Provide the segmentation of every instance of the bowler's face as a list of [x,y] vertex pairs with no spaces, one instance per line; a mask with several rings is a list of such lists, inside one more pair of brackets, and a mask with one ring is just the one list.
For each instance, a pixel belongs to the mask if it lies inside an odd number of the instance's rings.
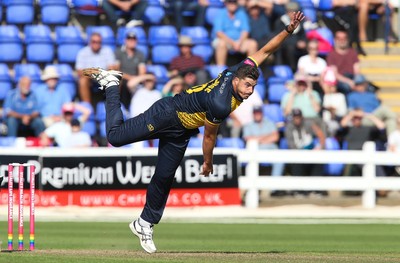
[[245,77],[247,78],[242,79],[236,78],[233,80],[236,81],[237,85],[236,91],[239,96],[243,99],[248,99],[249,96],[254,92],[254,88],[257,84],[257,81],[251,78]]

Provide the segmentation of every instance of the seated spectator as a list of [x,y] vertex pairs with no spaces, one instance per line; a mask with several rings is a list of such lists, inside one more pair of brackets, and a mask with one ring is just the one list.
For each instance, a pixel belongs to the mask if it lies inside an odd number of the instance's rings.
[[[263,115],[263,110],[262,106],[258,106],[253,108],[253,121],[243,126],[243,137],[247,143],[250,140],[257,140],[259,149],[264,149],[268,150],[273,149],[278,149],[277,144],[279,140],[279,134],[276,125],[270,120]],[[284,163],[273,163],[272,166],[271,176],[282,176],[284,168]],[[274,195],[274,192],[271,194]]]
[[39,104],[35,93],[31,91],[31,79],[26,76],[19,78],[18,84],[16,88],[9,91],[5,99],[3,107],[7,125],[8,131],[7,136],[18,137],[18,131],[25,130],[33,130],[34,136],[39,136],[41,132],[46,128],[40,116],[39,109]]
[[244,9],[238,7],[237,0],[225,0],[225,6],[215,18],[212,30],[213,46],[215,50],[215,57],[216,65],[225,66],[227,63],[228,52],[245,54],[248,56],[254,54],[257,50],[258,46],[256,40],[249,38],[250,26],[248,17]]
[[[83,69],[93,67],[99,67],[105,69],[116,69],[116,61],[114,53],[111,48],[106,46],[102,46],[102,36],[98,33],[94,33],[90,36],[89,45],[84,47],[78,52],[76,60],[75,68],[78,74],[78,78],[79,96],[81,101],[92,102],[92,90],[97,91],[97,85],[88,78],[83,76],[82,71]],[[93,102],[92,104],[94,105],[97,103]],[[102,93],[96,92],[100,95]]]
[[[354,91],[347,95],[348,106],[351,111],[358,108],[363,110],[364,112],[372,114],[384,122],[386,127],[387,135],[393,132],[396,128],[396,114],[389,108],[381,103],[376,94],[372,92],[368,91],[369,84],[366,78],[362,75],[357,75],[354,79],[355,86]],[[363,125],[372,126],[374,125],[369,118],[364,118]]]
[[132,97],[129,110],[131,117],[134,117],[142,113],[147,110],[150,106],[162,97],[161,92],[156,89],[156,78],[154,74],[149,73],[142,76],[133,79],[128,82],[128,86],[134,94]]
[[257,41],[258,47],[264,46],[270,38],[272,33],[271,31],[271,27],[269,19],[266,14],[266,9],[271,6],[272,2],[263,0],[258,1],[251,0],[247,2],[247,11],[249,16],[250,28],[250,37]]
[[66,139],[66,143],[65,147],[71,148],[75,148],[90,147],[92,144],[91,136],[86,132],[81,130],[81,124],[79,120],[74,118],[71,122],[71,132],[70,136]]
[[38,99],[39,109],[40,115],[41,115],[46,127],[50,126],[54,123],[60,121],[62,118],[62,114],[61,109],[64,104],[72,101],[71,95],[65,87],[59,85],[59,74],[54,66],[47,66],[44,71],[42,75],[42,80],[45,82],[36,87],[34,92],[36,93]]
[[360,70],[360,65],[357,53],[353,48],[349,46],[348,35],[346,31],[336,31],[334,39],[334,50],[328,53],[327,58],[326,57],[328,66],[333,67],[336,73],[336,77],[338,81],[337,87],[340,92],[347,94],[352,91],[354,87],[354,83],[353,79],[355,75],[359,74]]
[[183,76],[186,72],[190,71],[195,73],[196,77],[196,83],[190,83],[190,86],[195,85],[199,85],[208,82],[210,79],[208,72],[205,69],[205,63],[203,59],[199,56],[193,54],[192,51],[193,44],[191,38],[187,36],[180,36],[179,41],[180,53],[177,57],[173,58],[169,66],[171,78],[180,74]]
[[205,24],[205,16],[206,10],[209,4],[209,0],[199,0],[195,1],[179,0],[173,0],[175,1],[171,1],[170,7],[172,11],[175,25],[177,27],[178,31],[184,26],[186,26],[184,19],[183,12],[188,11],[192,11],[195,13],[194,17],[194,21],[193,25],[196,26],[204,26]]
[[388,151],[393,152],[400,153],[400,117],[397,117],[397,123],[396,130],[390,133],[388,139],[388,145],[387,147]]
[[318,56],[318,48],[319,44],[317,40],[310,40],[307,44],[307,50],[308,54],[303,56],[299,58],[297,65],[298,72],[307,76],[308,81],[310,81],[314,90],[318,92],[322,99],[324,92],[320,84],[321,78],[321,74],[326,70],[327,64],[325,60]]
[[121,101],[125,108],[129,108],[130,101],[132,96],[127,86],[127,82],[131,79],[140,76],[144,75],[146,72],[146,63],[144,54],[136,48],[137,46],[137,37],[135,32],[131,31],[126,34],[125,45],[115,51],[116,63],[116,69],[124,73],[123,76],[120,87],[120,93]]
[[64,148],[65,147],[69,147],[70,143],[69,139],[72,133],[72,122],[75,110],[79,110],[82,114],[80,116],[78,121],[83,124],[87,121],[91,113],[91,111],[85,107],[84,107],[79,104],[71,103],[67,103],[62,106],[62,113],[63,113],[61,121],[55,123],[49,127],[45,129],[40,136],[41,138],[41,145],[47,147],[52,146],[56,146]]
[[285,93],[281,101],[281,107],[283,110],[285,116],[289,116],[294,108],[300,109],[302,112],[302,117],[307,119],[314,118],[314,119],[318,118],[321,110],[321,99],[317,92],[313,90],[310,83],[307,79],[305,75],[300,74],[296,74],[295,79],[295,86],[289,86],[289,92]]
[[[290,66],[293,72],[297,72],[297,62],[300,57],[306,54],[306,40],[307,40],[303,25],[303,21],[296,29],[291,36],[284,41],[279,49],[275,53],[276,57],[275,64],[285,64]],[[292,13],[298,11],[300,8],[297,2],[289,2],[285,5],[286,13],[276,20],[274,26],[274,32],[278,33],[282,31],[290,21],[290,17]]]
[[[369,141],[373,141],[378,143],[384,137],[385,131],[385,124],[378,118],[372,114],[365,112],[361,109],[355,109],[350,111],[346,116],[344,116],[341,122],[342,131],[344,138],[347,143],[347,148],[350,150],[361,150],[365,142]],[[354,164],[356,165],[350,164],[352,165],[346,165],[344,175],[351,176],[360,176],[361,174],[362,165]],[[385,172],[381,166],[376,166],[377,176],[385,176]],[[364,119],[368,119],[374,126],[366,126],[362,124]]]
[[325,93],[323,97],[323,101],[322,104],[323,108],[323,112],[322,116],[325,123],[327,127],[327,132],[329,137],[335,137],[337,132],[340,128],[340,122],[343,116],[347,114],[347,105],[346,98],[343,94],[338,92],[336,87],[337,83],[336,78],[333,72],[329,68],[323,73],[322,82],[322,86]]
[[[143,23],[142,18],[148,5],[148,1],[144,0],[103,0],[103,9],[107,15],[107,16],[110,21],[118,26],[122,26],[126,25],[127,27],[132,27],[144,24]],[[127,19],[131,21],[126,24]]]
[[[291,119],[287,124],[285,128],[285,137],[288,143],[289,149],[306,150],[321,150],[325,149],[325,135],[321,127],[315,122],[304,118],[301,110],[295,107],[291,112]],[[323,175],[324,171],[323,164],[310,164],[296,163],[290,165],[291,170],[291,174],[295,176],[319,176]],[[307,195],[311,192],[299,191],[295,191],[295,194]],[[326,195],[326,192],[318,191],[318,194]]]
[[188,87],[189,86],[185,85],[184,80],[180,77],[177,77],[170,79],[164,86],[162,91],[162,95],[163,97],[167,97],[171,96],[172,97],[180,93]]

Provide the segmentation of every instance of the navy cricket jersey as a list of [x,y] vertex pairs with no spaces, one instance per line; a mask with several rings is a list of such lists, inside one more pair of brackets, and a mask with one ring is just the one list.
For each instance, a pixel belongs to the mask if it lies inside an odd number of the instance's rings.
[[194,129],[203,126],[205,121],[213,125],[218,125],[234,111],[244,100],[233,90],[232,80],[235,72],[241,65],[246,64],[257,67],[257,64],[250,56],[240,63],[229,68],[220,73],[218,77],[204,84],[192,87],[179,94],[174,97],[174,102],[176,106],[178,117],[185,128],[190,129]]

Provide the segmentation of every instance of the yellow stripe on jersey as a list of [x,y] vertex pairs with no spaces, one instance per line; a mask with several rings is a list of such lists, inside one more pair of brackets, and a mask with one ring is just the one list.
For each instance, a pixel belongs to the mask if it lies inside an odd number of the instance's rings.
[[231,112],[235,110],[239,105],[240,107],[241,102],[236,99],[236,98],[232,96],[231,105]]
[[186,90],[186,93],[190,94],[203,91],[205,89],[206,92],[208,93],[220,83],[220,79],[221,75],[220,73],[219,76],[217,78],[210,81],[206,83],[201,85],[195,86]]
[[183,112],[177,112],[178,117],[180,120],[183,126],[187,129],[194,129],[203,126],[204,124],[206,113],[204,112],[191,113]]

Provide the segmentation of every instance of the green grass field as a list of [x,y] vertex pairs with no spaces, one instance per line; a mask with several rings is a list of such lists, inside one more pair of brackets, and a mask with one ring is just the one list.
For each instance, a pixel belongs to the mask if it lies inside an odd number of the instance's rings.
[[[400,225],[382,224],[228,224],[190,223],[163,223],[156,226],[154,239],[158,249],[156,254],[149,255],[142,251],[138,241],[129,230],[128,223],[76,222],[36,222],[36,250],[32,252],[3,252],[7,245],[7,223],[3,221],[0,225],[0,236],[3,251],[0,255],[0,262],[38,262],[42,263],[55,262],[183,262],[310,262],[400,262]],[[25,228],[25,246],[28,247],[28,229]],[[16,245],[16,235],[14,239]]]

